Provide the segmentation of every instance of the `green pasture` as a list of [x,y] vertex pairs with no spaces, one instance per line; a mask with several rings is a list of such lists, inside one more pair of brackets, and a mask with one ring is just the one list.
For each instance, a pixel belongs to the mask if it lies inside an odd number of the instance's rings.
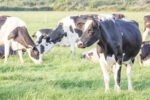
[[[43,63],[39,65],[34,64],[25,52],[24,56],[25,64],[21,64],[18,55],[10,56],[7,64],[4,64],[4,59],[0,59],[0,100],[150,100],[150,67],[141,67],[136,60],[133,69],[133,74],[132,79],[133,83],[134,91],[130,92],[128,91],[127,86],[126,68],[124,65],[122,68],[121,82],[121,86],[122,92],[118,93],[114,91],[114,87],[113,74],[111,70],[110,73],[111,78],[110,85],[110,91],[107,93],[104,92],[104,86],[103,75],[100,67],[98,63],[93,63],[89,61],[81,60],[80,57],[81,53],[95,47],[95,45],[85,49],[80,49],[76,48],[76,55],[72,58],[70,49],[67,47],[54,47],[47,55],[43,56]],[[55,28],[59,20],[64,17],[71,15],[88,14],[96,14],[105,13],[103,14],[116,13],[114,12],[67,12],[62,12],[0,12],[0,15],[6,15],[15,16],[20,18],[26,22],[30,35],[31,35],[38,30],[44,28]],[[126,18],[129,20],[136,20],[139,24],[140,29],[142,34],[143,30],[143,16],[149,13],[147,12],[116,12],[125,14]]]

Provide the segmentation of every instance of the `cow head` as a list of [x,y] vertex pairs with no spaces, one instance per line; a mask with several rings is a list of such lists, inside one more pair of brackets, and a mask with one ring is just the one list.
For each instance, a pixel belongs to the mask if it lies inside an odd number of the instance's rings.
[[45,37],[41,38],[41,42],[39,43],[38,48],[42,54],[44,54],[48,53],[51,49],[52,48],[56,45],[57,45],[57,43],[61,42],[62,39],[67,36],[66,31],[65,33],[61,24],[54,30],[54,31],[45,38],[43,38]]
[[80,48],[84,48],[90,46],[97,41],[99,36],[98,36],[97,32],[98,34],[99,29],[98,22],[95,20],[91,18],[87,20],[82,31],[83,31],[83,33],[81,37],[81,42],[78,43],[78,47]]
[[9,34],[8,39],[9,40],[11,40],[12,41],[11,46],[13,50],[27,50],[28,53],[30,58],[31,58],[32,61],[34,61],[34,63],[38,64],[42,63],[41,56],[38,50],[35,46],[34,42],[33,41],[29,35],[27,28],[23,26],[24,27],[17,27]]
[[125,15],[121,14],[112,14],[115,20],[116,19],[125,19]]
[[33,62],[37,64],[41,64],[42,63],[42,59],[41,55],[39,51],[36,47],[31,47],[27,49],[27,51],[29,55],[29,56]]
[[47,34],[45,33],[43,33],[39,31],[36,32],[31,36],[36,39],[35,42],[36,45],[39,45],[42,41],[42,39],[47,37]]
[[[70,18],[71,17],[67,17],[63,19],[59,22],[59,23],[57,27],[53,30],[51,34],[50,34],[44,39],[42,39],[42,41],[39,46],[38,48],[41,49],[42,52],[41,53],[45,54],[51,50],[51,48],[52,48],[56,45],[60,43],[61,43],[64,38],[67,38],[67,34],[68,32],[73,33],[74,31],[72,25],[74,25],[73,19],[72,21]],[[43,50],[44,47],[44,52]]]

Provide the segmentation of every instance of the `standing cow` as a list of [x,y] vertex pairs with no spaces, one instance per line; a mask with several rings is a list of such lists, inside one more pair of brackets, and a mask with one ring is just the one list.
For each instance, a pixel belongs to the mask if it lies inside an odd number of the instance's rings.
[[[75,55],[75,45],[78,41],[80,38],[82,34],[82,28],[84,25],[84,24],[88,18],[93,18],[99,20],[100,20],[115,19],[116,14],[115,16],[111,15],[98,15],[94,14],[92,15],[86,15],[74,16],[70,16],[62,19],[59,23],[55,30],[46,38],[48,39],[43,39],[39,47],[40,48],[45,48],[43,49],[42,49],[42,53],[44,53],[44,54],[50,51],[54,46],[58,44],[61,45],[70,46],[71,52],[72,50],[72,55]],[[81,23],[78,23],[79,21]],[[78,24],[78,27],[77,25]]]
[[24,61],[22,55],[22,50],[27,50],[28,53],[30,58],[37,64],[41,63],[42,61],[41,62],[41,57],[39,52],[37,48],[36,47],[36,46],[30,37],[27,30],[26,25],[22,20],[16,17],[4,16],[0,16],[0,45],[4,45],[5,47],[5,63],[7,63],[7,59],[9,54],[10,46],[14,51],[18,51],[19,56],[22,63],[24,63]]
[[144,18],[144,29],[143,38],[143,42],[146,38],[148,34],[149,40],[150,38],[150,15],[145,15]]
[[120,87],[121,71],[122,63],[126,65],[127,67],[128,86],[128,90],[132,90],[132,84],[131,80],[132,68],[134,61],[135,57],[138,53],[140,49],[142,40],[141,37],[140,30],[139,32],[138,24],[134,21],[114,20],[101,21],[97,21],[94,19],[88,19],[85,24],[83,29],[83,33],[81,37],[81,42],[77,45],[81,48],[89,47],[90,46],[96,42],[97,42],[98,46],[97,48],[98,54],[100,58],[100,65],[102,69],[104,77],[105,87],[105,91],[109,90],[109,80],[110,82],[109,76],[108,69],[113,66],[114,77],[115,83],[115,89],[118,91],[120,91]]

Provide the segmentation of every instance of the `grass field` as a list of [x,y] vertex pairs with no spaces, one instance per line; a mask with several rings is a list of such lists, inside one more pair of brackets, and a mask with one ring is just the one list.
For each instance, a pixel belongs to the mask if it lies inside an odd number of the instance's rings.
[[[141,67],[136,60],[133,69],[133,74],[132,78],[134,90],[133,92],[129,92],[127,88],[126,67],[123,66],[122,70],[121,83],[121,89],[122,89],[121,93],[117,93],[114,89],[113,73],[110,71],[111,78],[110,85],[110,92],[104,94],[104,84],[103,77],[101,69],[99,65],[88,61],[84,61],[80,59],[81,52],[88,50],[93,47],[82,49],[76,49],[76,56],[72,58],[70,49],[66,47],[54,47],[50,53],[43,57],[43,64],[39,65],[35,65],[29,58],[27,54],[24,54],[25,65],[21,64],[18,56],[11,56],[8,60],[8,64],[4,64],[4,59],[0,59],[0,100],[150,100],[150,67]],[[112,12],[0,12],[0,15],[5,15],[16,16],[24,20],[27,24],[30,35],[39,29],[44,28],[55,28],[59,20],[64,17],[70,15],[86,14],[97,13],[114,13]],[[116,12],[118,13],[122,13],[126,15],[128,20],[135,20],[139,23],[141,32],[143,32],[143,16],[149,12]]]

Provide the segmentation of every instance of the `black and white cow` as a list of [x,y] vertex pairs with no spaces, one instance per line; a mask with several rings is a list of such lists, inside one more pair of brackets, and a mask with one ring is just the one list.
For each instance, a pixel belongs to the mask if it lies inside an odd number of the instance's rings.
[[132,90],[131,76],[132,72],[132,66],[134,62],[135,57],[138,53],[140,49],[142,40],[141,37],[140,30],[139,32],[138,24],[134,21],[115,20],[97,21],[94,19],[88,19],[85,24],[83,30],[83,35],[82,33],[80,44],[79,42],[78,47],[83,48],[88,47],[97,42],[98,46],[97,48],[98,52],[98,54],[100,57],[100,65],[102,69],[104,77],[105,86],[105,90],[109,90],[109,80],[110,82],[109,76],[108,69],[113,66],[114,75],[115,85],[115,89],[118,91],[120,91],[120,83],[121,71],[122,63],[126,65],[127,67],[128,87],[129,90]]
[[[50,34],[46,40],[43,39],[40,45],[40,48],[44,48],[43,54],[44,52],[44,54],[50,51],[52,47],[53,48],[56,45],[61,45],[70,46],[71,52],[72,50],[72,55],[76,54],[75,53],[75,46],[78,41],[80,38],[82,34],[82,30],[81,30],[84,25],[85,21],[86,23],[87,18],[94,18],[98,20],[104,20],[111,19],[115,19],[116,14],[115,16],[111,15],[105,15],[101,14],[101,15],[94,14],[92,15],[86,15],[74,16],[70,16],[62,19],[59,23],[55,30]],[[77,24],[77,23],[78,23],[78,27]],[[81,23],[79,23],[77,22],[79,22]]]
[[88,51],[82,53],[81,58],[81,59],[85,59],[91,61],[95,63],[98,63],[99,61],[99,56],[98,56],[96,48],[92,49]]
[[[0,46],[0,58],[4,58],[5,51],[5,47],[4,46]],[[11,47],[10,49],[9,52],[10,50],[9,55],[16,55],[16,51],[13,51]]]
[[34,43],[28,33],[28,31],[26,27],[26,24],[20,19],[16,17],[4,16],[0,16],[0,45],[4,45],[5,47],[5,63],[7,62],[7,58],[8,58],[10,47],[15,51],[18,51],[19,56],[22,63],[24,63],[24,61],[22,55],[22,50],[27,50],[28,53],[30,58],[37,64],[41,63],[42,62],[40,54]]
[[150,41],[144,41],[143,43],[142,41],[142,46],[138,55],[137,56],[137,57],[139,61],[140,65],[146,66],[150,66]]
[[145,40],[148,35],[150,40],[150,15],[145,15],[144,18],[144,29],[143,38],[143,42]]
[[41,29],[39,30],[32,35],[32,37],[36,39],[35,42],[36,45],[39,45],[42,41],[43,38],[47,38],[47,36],[51,34],[53,30],[54,29]]

